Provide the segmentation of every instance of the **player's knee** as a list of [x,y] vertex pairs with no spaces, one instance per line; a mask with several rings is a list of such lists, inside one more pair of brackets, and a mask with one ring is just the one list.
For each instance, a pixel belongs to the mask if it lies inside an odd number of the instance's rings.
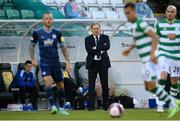
[[152,82],[145,82],[145,88],[147,91],[151,91],[155,89],[156,88],[156,84],[155,81],[150,81]]

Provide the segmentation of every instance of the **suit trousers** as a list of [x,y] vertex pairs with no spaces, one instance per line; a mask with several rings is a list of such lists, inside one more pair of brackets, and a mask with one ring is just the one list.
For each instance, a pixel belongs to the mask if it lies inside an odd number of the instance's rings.
[[89,96],[88,100],[89,98],[88,102],[89,101],[88,105],[90,109],[94,109],[95,107],[95,95],[96,97],[95,90],[95,84],[97,76],[98,73],[99,75],[102,87],[103,92],[102,96],[103,94],[103,107],[106,111],[109,105],[109,101],[108,86],[108,68],[104,68],[102,67],[102,63],[103,62],[94,60],[91,68],[89,69],[88,70],[89,86]]

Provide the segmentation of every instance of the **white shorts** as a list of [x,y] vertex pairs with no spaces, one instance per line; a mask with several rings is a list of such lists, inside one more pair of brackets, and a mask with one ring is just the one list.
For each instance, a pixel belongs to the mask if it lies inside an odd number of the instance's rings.
[[170,59],[163,57],[159,57],[158,60],[158,70],[161,74],[162,71],[166,71],[164,72],[170,73],[170,69],[169,71],[171,64]]
[[170,74],[171,77],[180,77],[180,61],[177,61],[163,57],[159,57],[158,60],[158,69],[159,73],[158,71],[159,74],[158,74],[160,78],[160,74],[163,70],[164,71]]
[[146,81],[153,81],[151,80],[156,81],[157,79],[157,74],[158,76],[157,69],[157,64],[156,64],[152,62],[145,62],[147,63],[143,63],[143,69],[142,67],[143,71],[143,80]]

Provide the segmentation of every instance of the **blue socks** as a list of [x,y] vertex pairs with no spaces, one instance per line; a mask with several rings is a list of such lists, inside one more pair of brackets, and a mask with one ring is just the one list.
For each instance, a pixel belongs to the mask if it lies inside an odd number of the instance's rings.
[[65,93],[64,89],[58,89],[57,92],[58,90],[59,98],[59,106],[60,108],[64,108],[65,104]]
[[47,87],[47,89],[46,89],[49,101],[51,107],[56,105],[55,102],[55,100],[54,91],[52,87]]

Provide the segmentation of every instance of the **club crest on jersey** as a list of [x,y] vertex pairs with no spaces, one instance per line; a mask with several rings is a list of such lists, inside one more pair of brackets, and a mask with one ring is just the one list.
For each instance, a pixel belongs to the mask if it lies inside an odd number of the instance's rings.
[[46,72],[43,72],[42,74],[43,76],[46,75]]
[[53,34],[52,37],[54,39],[58,38],[57,37],[56,34]]

